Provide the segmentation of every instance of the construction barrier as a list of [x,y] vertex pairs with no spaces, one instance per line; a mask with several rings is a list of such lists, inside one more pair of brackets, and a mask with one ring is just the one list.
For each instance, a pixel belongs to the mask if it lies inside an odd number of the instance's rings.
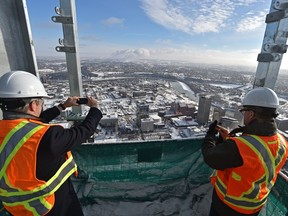
[[[176,140],[126,143],[91,145],[83,145],[74,151],[74,156],[79,167],[80,178],[74,180],[74,184],[86,215],[163,215],[208,215],[211,199],[212,187],[209,182],[209,177],[213,171],[204,163],[201,153],[201,146],[203,139],[191,139],[189,140]],[[288,216],[288,185],[283,176],[279,176],[275,186],[269,196],[267,204],[261,213],[262,216],[273,215]],[[168,207],[169,212],[165,211]]]

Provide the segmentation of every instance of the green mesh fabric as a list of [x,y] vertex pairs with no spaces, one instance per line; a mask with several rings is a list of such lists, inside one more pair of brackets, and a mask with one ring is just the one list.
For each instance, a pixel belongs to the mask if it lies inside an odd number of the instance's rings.
[[[95,210],[108,201],[129,202],[139,203],[148,201],[152,203],[159,199],[162,202],[172,197],[176,197],[180,199],[186,200],[190,192],[198,190],[198,193],[194,194],[187,204],[188,207],[197,206],[197,202],[204,201],[205,191],[199,192],[201,186],[210,187],[209,180],[212,171],[203,161],[200,148],[201,148],[202,139],[191,140],[144,142],[105,144],[96,144],[82,145],[73,151],[73,154],[78,166],[79,174],[78,178],[72,178],[74,186],[84,209],[90,206],[97,205],[93,210],[95,216]],[[266,206],[261,212],[261,216],[267,215],[288,216],[288,184],[284,179],[279,176],[274,187],[269,196]],[[210,193],[204,207],[200,205],[193,215],[203,215],[207,214],[210,204],[211,195]],[[0,216],[9,215],[1,209]],[[147,215],[156,215],[156,213],[150,213]],[[207,192],[211,192],[210,188]]]
[[0,205],[0,215],[3,216],[8,216],[11,215],[7,212],[5,210],[1,202]]
[[[206,172],[209,172],[204,164],[195,164],[196,160],[202,159],[199,150],[201,141],[197,140],[187,140],[185,141],[175,141],[136,143],[108,144],[98,145],[83,145],[75,150],[73,155],[78,165],[81,178],[90,178],[97,181],[106,182],[137,182],[148,181],[161,182],[173,179],[186,178],[193,165],[199,168],[205,167]],[[207,176],[203,175],[204,176],[206,182],[208,180]],[[201,171],[198,175],[204,174]],[[172,171],[177,168],[177,172]],[[197,180],[201,183],[202,179]]]
[[283,177],[279,176],[278,177],[275,186],[273,187],[271,192],[268,198],[268,200],[266,204],[264,209],[261,212],[261,216],[275,215],[276,216],[288,216],[288,182]]
[[[207,184],[212,171],[203,161],[200,148],[201,148],[202,139],[167,141],[112,144],[92,145],[83,145],[74,151],[74,156],[78,164],[79,170],[79,178],[74,180],[74,184],[78,192],[78,195],[83,205],[89,205],[97,200],[109,200],[152,201],[161,198],[162,193],[167,198],[173,196],[185,198],[188,194],[188,190],[192,190],[203,184]],[[287,215],[288,197],[288,184],[284,179],[279,177],[270,195],[266,206],[261,213],[263,215]],[[155,184],[152,190],[151,183]]]
[[[181,141],[172,141],[111,144],[93,145],[83,145],[75,150],[73,154],[78,166],[79,174],[79,178],[74,180],[74,184],[78,191],[85,191],[85,194],[78,193],[82,199],[91,198],[120,199],[143,200],[153,200],[160,196],[162,192],[173,191],[179,182],[179,187],[177,191],[177,196],[184,196],[187,191],[187,187],[194,186],[208,182],[211,171],[203,162],[200,150],[201,140],[183,140]],[[152,185],[153,183],[154,189],[148,194],[143,191]],[[90,185],[90,190],[81,188],[85,185],[85,182]],[[183,183],[185,181],[190,183]]]

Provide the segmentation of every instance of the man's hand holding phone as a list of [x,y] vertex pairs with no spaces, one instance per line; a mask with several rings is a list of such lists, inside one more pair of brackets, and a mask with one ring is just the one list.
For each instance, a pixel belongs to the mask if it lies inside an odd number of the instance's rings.
[[80,98],[75,102],[80,105],[83,104],[87,104],[88,103],[88,99],[86,98]]
[[228,131],[230,130],[219,125],[218,126],[217,124],[216,129],[224,140],[226,139],[230,131]]

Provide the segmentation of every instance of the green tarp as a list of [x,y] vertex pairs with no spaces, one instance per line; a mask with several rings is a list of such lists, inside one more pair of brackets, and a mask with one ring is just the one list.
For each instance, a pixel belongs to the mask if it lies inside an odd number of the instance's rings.
[[[80,179],[75,179],[74,183],[83,206],[94,206],[94,212],[97,209],[103,209],[102,215],[114,215],[110,208],[119,208],[119,203],[124,202],[130,209],[132,205],[140,206],[139,202],[145,202],[149,201],[150,209],[145,206],[145,210],[152,212],[156,207],[160,213],[162,208],[168,208],[163,205],[153,207],[153,202],[159,202],[159,200],[177,198],[191,200],[187,203],[180,202],[186,206],[181,207],[183,212],[194,212],[194,215],[207,215],[209,210],[212,186],[209,183],[209,177],[213,171],[204,163],[200,150],[202,139],[192,139],[190,140],[166,141],[112,144],[90,145],[83,145],[74,151],[74,156],[78,163],[80,174]],[[268,203],[261,213],[262,216],[267,215],[287,215],[288,199],[288,184],[283,178],[279,177],[275,186],[270,194]],[[170,204],[170,211],[177,215],[175,212],[179,211],[179,207],[175,206],[175,210]],[[193,202],[203,202],[195,206],[199,208],[196,212]],[[91,211],[86,215],[93,215]],[[99,205],[108,205],[107,208]],[[125,215],[133,215],[128,212]],[[164,213],[154,215],[165,215]],[[208,193],[207,197],[204,193]],[[109,205],[109,201],[113,203]]]

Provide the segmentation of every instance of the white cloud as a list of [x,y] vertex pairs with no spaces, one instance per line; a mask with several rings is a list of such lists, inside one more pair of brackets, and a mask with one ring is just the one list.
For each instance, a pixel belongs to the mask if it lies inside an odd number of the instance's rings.
[[123,25],[124,23],[124,19],[122,19],[114,17],[110,17],[103,22],[104,24],[109,26],[118,25]]
[[204,50],[192,47],[184,47],[182,48],[174,48],[152,49],[145,48],[135,49],[127,49],[119,50],[113,53],[110,57],[114,59],[118,59],[124,61],[132,61],[144,59],[179,61],[183,61],[195,63],[215,64],[232,65],[252,66],[256,66],[257,64],[256,58],[259,50],[244,50],[226,51],[214,50],[212,49],[208,50]]
[[226,0],[227,1],[219,1],[207,2],[201,6],[200,14],[196,17],[195,22],[193,28],[193,32],[197,33],[212,32],[219,32],[221,28],[225,27],[226,26],[226,22],[228,19],[232,14],[234,9],[234,5],[231,2]]
[[236,28],[237,33],[238,32],[242,32],[254,30],[264,25],[265,23],[265,14],[266,14],[263,10],[262,12],[258,12],[258,13],[256,16],[255,14],[251,12],[247,13],[246,17],[239,22]]
[[181,13],[178,8],[168,4],[169,3],[165,0],[152,1],[148,0],[144,0],[142,1],[143,5],[143,9],[151,19],[155,22],[169,29],[174,29],[183,31],[189,33],[190,30],[192,26],[193,21]]
[[115,52],[111,54],[111,58],[120,60],[125,61],[132,61],[142,59],[146,59],[150,57],[150,50],[148,49],[143,48],[139,48],[137,49],[130,49],[118,50]]
[[[153,21],[163,26],[168,29],[177,30],[193,35],[193,34],[209,32],[220,32],[223,28],[231,26],[231,19],[237,19],[237,17],[231,17],[237,14],[237,10],[245,7],[246,10],[252,4],[258,4],[260,0],[240,0],[236,1],[228,0],[173,0],[175,1],[167,0],[141,0],[142,7],[149,18]],[[262,15],[262,21],[263,19],[263,13],[253,18],[258,18],[253,23],[249,24],[250,28],[254,28],[259,27],[259,16]],[[240,22],[238,30],[244,29],[244,21]],[[238,21],[233,21],[234,23]]]
[[263,2],[263,0],[262,1],[256,0],[239,0],[234,2],[238,5],[243,5],[247,6],[251,4],[259,2]]
[[225,20],[227,20],[231,15],[233,11],[234,7],[233,3],[227,0],[207,0],[197,1],[189,0],[175,1],[161,0],[157,1],[151,0],[142,0],[142,6],[147,15],[155,22],[169,29],[173,29],[182,31],[190,34],[206,32],[218,32],[224,25]]

